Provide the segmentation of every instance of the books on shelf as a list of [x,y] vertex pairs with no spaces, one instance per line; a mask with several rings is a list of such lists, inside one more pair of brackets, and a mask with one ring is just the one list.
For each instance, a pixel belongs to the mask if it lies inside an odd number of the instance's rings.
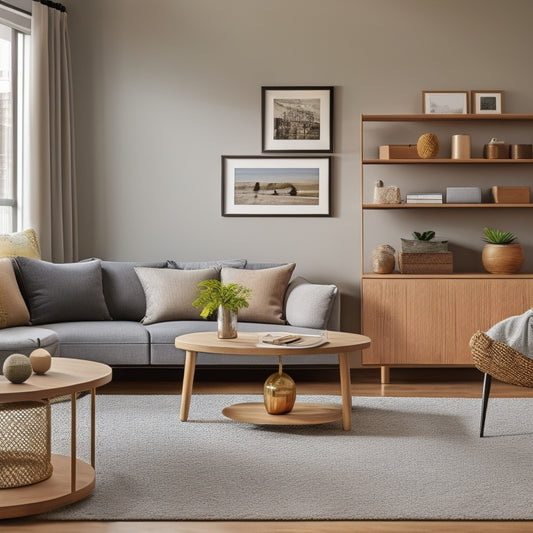
[[443,193],[414,193],[412,194],[406,194],[406,203],[443,203]]

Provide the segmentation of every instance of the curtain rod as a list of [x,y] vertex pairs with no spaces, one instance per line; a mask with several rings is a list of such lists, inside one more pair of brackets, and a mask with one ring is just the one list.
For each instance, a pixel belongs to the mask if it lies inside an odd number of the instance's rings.
[[62,12],[66,12],[66,8],[64,5],[48,0],[33,0],[36,1],[40,1],[40,3],[48,7],[56,9]]
[[14,12],[21,13],[30,17],[32,13],[23,9],[22,9],[4,1],[0,0],[0,4],[9,10],[13,11]]

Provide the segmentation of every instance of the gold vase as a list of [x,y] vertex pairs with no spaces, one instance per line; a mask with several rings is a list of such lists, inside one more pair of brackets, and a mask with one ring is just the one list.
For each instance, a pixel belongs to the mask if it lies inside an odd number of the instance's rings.
[[237,337],[237,320],[238,316],[236,311],[233,311],[222,306],[219,306],[218,310],[217,319],[217,337],[220,339],[232,339]]
[[287,374],[283,372],[282,365],[282,360],[280,355],[279,362],[279,367],[278,371],[268,377],[264,384],[264,402],[266,410],[270,414],[285,414],[290,412],[294,406],[296,395],[296,386],[294,380]]

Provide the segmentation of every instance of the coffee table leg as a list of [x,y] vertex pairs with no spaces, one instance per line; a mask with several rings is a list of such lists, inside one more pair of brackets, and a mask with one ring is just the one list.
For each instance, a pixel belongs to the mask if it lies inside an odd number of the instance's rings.
[[192,392],[196,362],[197,352],[187,351],[186,356],[184,370],[180,415],[180,421],[187,421],[188,417]]
[[344,430],[351,430],[351,411],[352,407],[351,394],[351,381],[349,359],[349,353],[338,353],[340,377],[342,404],[342,422]]

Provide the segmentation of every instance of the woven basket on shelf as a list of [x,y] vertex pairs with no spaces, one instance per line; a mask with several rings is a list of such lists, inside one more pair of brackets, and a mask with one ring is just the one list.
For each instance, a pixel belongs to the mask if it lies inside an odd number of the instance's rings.
[[44,480],[51,476],[53,468],[51,463],[50,430],[50,403],[46,400],[0,404],[0,488],[13,488],[33,484]]
[[470,342],[470,346],[473,359],[475,366],[481,371],[503,382],[510,384],[527,387],[533,387],[533,360],[502,342],[491,339],[484,333],[479,331],[472,336]]

